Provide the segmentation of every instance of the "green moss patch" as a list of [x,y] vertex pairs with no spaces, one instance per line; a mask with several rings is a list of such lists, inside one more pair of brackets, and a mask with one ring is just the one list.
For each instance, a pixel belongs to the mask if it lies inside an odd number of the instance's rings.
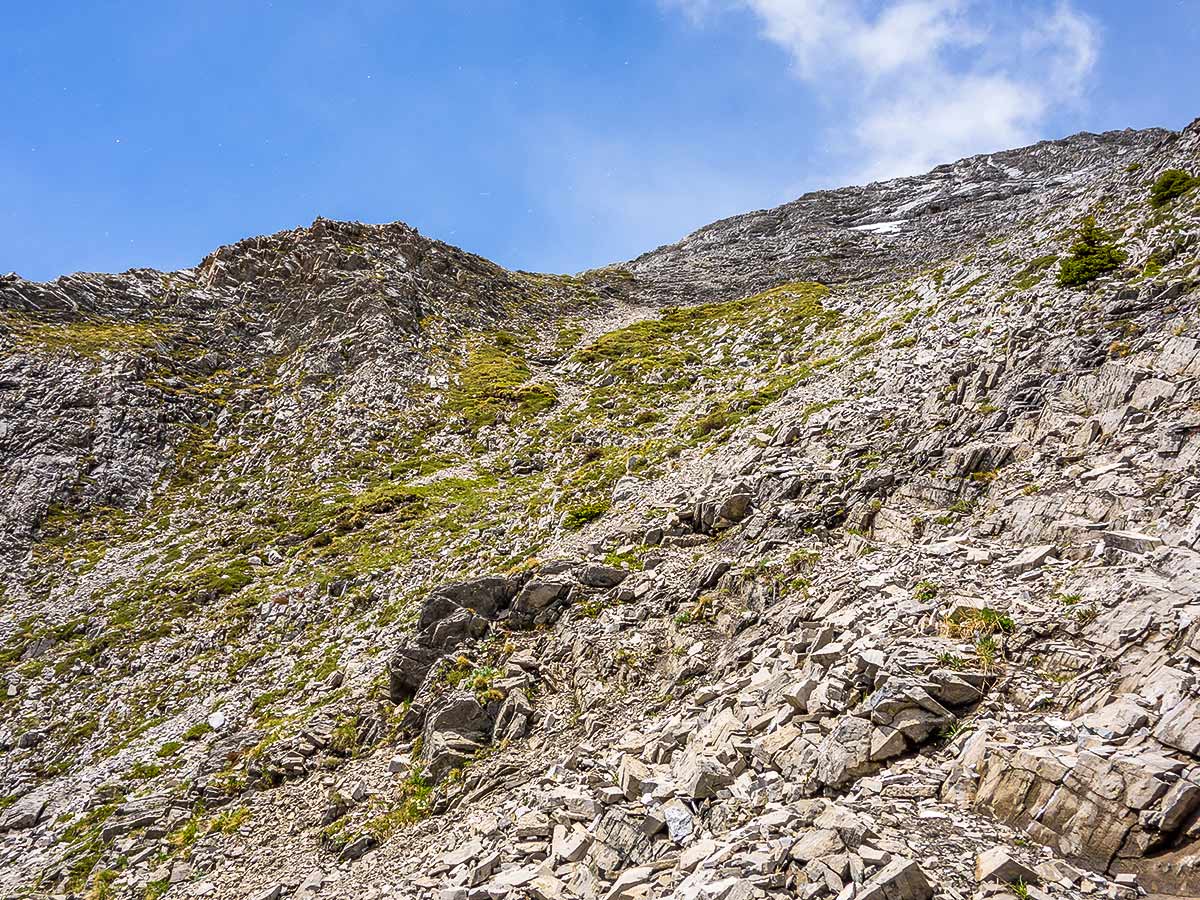
[[602,516],[612,505],[606,501],[595,501],[588,503],[582,503],[569,508],[563,518],[563,526],[569,529],[576,530]]
[[838,313],[823,308],[821,301],[829,289],[814,283],[789,283],[740,300],[666,310],[657,318],[635,323],[604,335],[577,353],[576,358],[591,365],[605,364],[616,374],[629,379],[641,378],[653,372],[669,372],[700,363],[715,331],[721,327],[735,328],[760,342],[760,349],[775,345],[775,335],[781,335],[792,344],[799,332],[813,322],[823,328],[837,321]]
[[553,406],[558,400],[553,386],[536,383],[530,384],[531,372],[521,353],[521,342],[508,332],[497,332],[475,338],[469,349],[457,384],[448,394],[446,407],[466,419],[474,427],[492,425],[509,418],[520,420],[535,416]]
[[178,330],[175,326],[156,321],[125,322],[97,317],[85,318],[72,321],[56,321],[15,312],[0,313],[0,327],[9,333],[18,347],[35,352],[54,354],[67,354],[92,359],[99,357],[104,352],[136,352],[165,345]]
[[1031,261],[1015,278],[1012,285],[1015,290],[1030,290],[1044,279],[1048,269],[1058,261],[1058,256],[1054,254],[1046,254]]

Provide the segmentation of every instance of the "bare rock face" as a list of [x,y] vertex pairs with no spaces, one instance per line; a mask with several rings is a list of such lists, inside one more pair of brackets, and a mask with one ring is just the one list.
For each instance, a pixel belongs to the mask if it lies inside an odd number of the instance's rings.
[[[328,222],[220,248],[191,270],[72,275],[44,285],[0,276],[0,895],[7,897],[517,900],[705,900],[1200,896],[1200,202],[1197,188],[1151,208],[1149,186],[1172,168],[1200,175],[1200,121],[1186,129],[1086,134],[948,164],[922,176],[808,195],[784,206],[726,219],[630,262],[568,277],[509,271],[403,226]],[[1124,261],[1082,284],[1060,276],[1089,214]]]

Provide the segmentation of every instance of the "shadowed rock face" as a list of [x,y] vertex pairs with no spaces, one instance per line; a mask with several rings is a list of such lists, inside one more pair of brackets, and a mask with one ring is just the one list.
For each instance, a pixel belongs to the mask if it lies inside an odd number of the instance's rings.
[[[191,270],[71,275],[43,285],[0,276],[0,894],[153,897],[692,898],[896,898],[1040,896],[1196,896],[1200,883],[1200,195],[1194,189],[1154,209],[1149,186],[1171,168],[1200,175],[1200,122],[1184,130],[1086,134],[941,166],[926,175],[808,195],[781,207],[726,219],[627,263],[568,277],[511,272],[403,226],[328,222],[220,248]],[[1059,282],[1092,214],[1113,264],[1081,286]]]

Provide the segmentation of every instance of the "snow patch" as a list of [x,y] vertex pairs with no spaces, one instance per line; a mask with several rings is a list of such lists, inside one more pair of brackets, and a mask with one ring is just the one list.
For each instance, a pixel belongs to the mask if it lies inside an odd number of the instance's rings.
[[895,233],[901,230],[906,221],[901,219],[899,220],[887,221],[855,226],[851,226],[848,230],[876,233]]

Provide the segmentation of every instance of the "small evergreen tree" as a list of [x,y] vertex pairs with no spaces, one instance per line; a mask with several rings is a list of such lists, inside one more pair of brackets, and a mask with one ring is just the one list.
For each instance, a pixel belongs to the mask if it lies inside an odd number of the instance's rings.
[[1200,184],[1200,178],[1194,177],[1185,171],[1177,169],[1171,169],[1163,172],[1155,181],[1150,190],[1150,204],[1155,208],[1161,208],[1193,188]]
[[1108,234],[1098,227],[1094,216],[1088,215],[1082,221],[1074,242],[1070,249],[1070,255],[1061,262],[1057,282],[1063,286],[1076,286],[1084,284],[1103,274],[1118,268],[1126,260],[1126,254],[1112,243]]

